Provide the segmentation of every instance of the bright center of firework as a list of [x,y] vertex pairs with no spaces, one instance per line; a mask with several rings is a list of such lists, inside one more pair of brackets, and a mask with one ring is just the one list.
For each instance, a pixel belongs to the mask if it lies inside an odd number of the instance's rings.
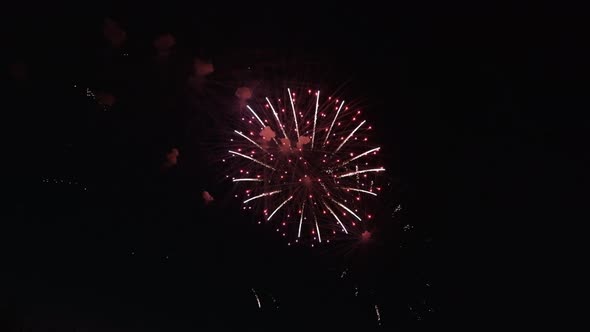
[[311,177],[305,176],[302,180],[303,184],[307,187],[310,187],[312,185],[312,181]]
[[323,182],[334,182],[334,180],[330,174],[332,173],[331,164],[331,158],[326,157],[323,153],[311,150],[306,146],[301,150],[297,150],[297,151],[292,158],[297,159],[297,164],[291,169],[296,172],[297,172],[300,177],[302,185],[309,191],[321,191],[322,194],[329,194],[329,190]]

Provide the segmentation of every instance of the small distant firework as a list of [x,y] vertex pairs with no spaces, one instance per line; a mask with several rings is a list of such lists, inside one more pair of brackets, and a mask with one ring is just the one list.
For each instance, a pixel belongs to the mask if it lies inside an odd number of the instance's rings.
[[239,130],[235,130],[228,152],[230,157],[223,161],[230,163],[235,173],[228,175],[243,195],[243,208],[248,211],[254,209],[265,223],[272,222],[279,234],[290,237],[289,246],[292,242],[318,244],[343,237],[352,237],[366,241],[371,237],[367,229],[374,215],[365,201],[378,195],[382,188],[377,185],[380,173],[386,169],[378,164],[375,156],[381,148],[368,143],[372,127],[361,116],[361,110],[339,99],[330,97],[322,99],[320,91],[310,90],[294,92],[287,88],[286,93],[271,99],[267,97],[247,105],[243,111]]

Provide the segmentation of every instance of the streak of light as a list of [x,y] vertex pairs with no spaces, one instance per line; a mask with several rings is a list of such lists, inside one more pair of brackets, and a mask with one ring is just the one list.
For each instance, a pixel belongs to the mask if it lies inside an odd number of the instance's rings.
[[378,324],[381,325],[381,321],[380,312],[378,306],[378,305],[373,306],[375,307],[375,310],[377,318]]
[[349,163],[350,162],[362,157],[373,152],[381,150],[380,149],[380,147],[378,147],[373,149],[372,149],[358,155],[342,163],[341,166],[343,166]]
[[260,182],[264,181],[262,179],[254,178],[235,178],[237,179],[232,179],[233,182]]
[[340,111],[344,103],[344,101],[343,100],[340,106],[337,111],[336,115],[333,120],[327,134],[325,139],[323,145],[325,145],[328,139],[334,125],[338,117]]
[[332,201],[340,206],[350,213],[360,221],[362,221],[362,219],[351,210],[343,204],[331,198]]
[[287,91],[288,90],[290,100],[292,108],[295,125],[296,129],[297,136],[298,140],[300,136],[296,112],[290,89],[288,87]]
[[353,191],[360,192],[368,194],[375,196],[377,196],[377,193],[376,193],[369,191],[357,188],[346,187],[342,187],[342,189]]
[[317,118],[317,114],[319,106],[319,101],[320,91],[318,90],[317,94],[315,111],[314,116],[314,120],[312,136],[311,145],[311,149],[313,149],[314,145],[316,129]]
[[345,144],[354,134],[366,121],[367,120],[363,120],[348,136],[338,147],[334,152],[335,153],[339,151]]
[[241,132],[236,130],[234,130],[234,132],[243,137],[252,143],[257,147],[262,150],[262,151],[267,152],[264,148],[254,141],[245,135]]
[[342,178],[351,176],[364,173],[371,172],[379,172],[384,171],[386,170],[382,167],[378,168],[361,170],[343,174],[342,175],[338,175],[337,178]]
[[316,218],[314,214],[315,220],[315,224],[318,237],[318,238],[319,243],[323,242],[321,240],[321,236],[317,220],[317,216]]
[[300,238],[302,225],[303,218],[304,214],[305,202],[303,202],[301,212],[300,220],[298,230],[298,238]]
[[262,197],[269,196],[276,194],[282,191],[280,190],[276,190],[278,191],[267,192],[250,198],[244,201],[243,203],[247,203],[248,202]]
[[338,223],[342,228],[345,233],[348,234],[348,232],[344,225],[343,224],[333,210],[324,202],[324,204],[331,214],[334,216]]
[[266,99],[271,108],[272,111],[276,119],[283,134],[285,138],[288,138],[288,136],[287,136],[284,128],[280,120],[278,115],[268,97],[266,97]]
[[267,219],[267,221],[271,221],[270,220],[275,213],[281,208],[289,201],[294,197],[292,196],[291,196],[288,198],[279,205],[270,215]]
[[246,155],[230,150],[229,149],[229,153],[231,153],[235,155],[238,155],[245,158],[253,161],[259,164],[275,171],[277,170],[271,166],[260,161],[256,159]]
[[266,125],[264,123],[253,109],[248,105],[247,106],[247,107],[259,122],[261,125],[263,130]]
[[261,303],[259,298],[257,294],[254,289],[253,287],[252,290],[252,291],[254,294],[259,308],[261,308]]

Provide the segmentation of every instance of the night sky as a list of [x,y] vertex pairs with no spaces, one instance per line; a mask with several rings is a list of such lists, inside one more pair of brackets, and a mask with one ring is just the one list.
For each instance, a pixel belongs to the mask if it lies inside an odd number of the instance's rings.
[[[557,207],[566,194],[581,193],[589,177],[582,172],[589,161],[585,145],[588,122],[578,114],[587,110],[588,49],[582,12],[550,5],[446,4],[426,3],[324,8],[296,3],[268,7],[245,3],[238,5],[118,5],[99,3],[84,8],[15,6],[4,11],[2,50],[4,163],[6,179],[0,227],[0,331],[123,331],[320,329],[325,330],[412,330],[424,327],[470,327],[476,329],[517,319],[536,323],[545,321],[532,303],[549,295],[540,276],[553,269],[559,258],[549,247],[559,238],[555,226],[574,217],[573,209]],[[155,79],[153,39],[168,32],[177,39],[168,74],[197,57],[215,66],[198,101],[205,112],[230,112],[237,87],[289,81],[344,88],[345,93],[361,100],[366,116],[375,127],[374,139],[382,144],[387,172],[376,215],[379,227],[373,242],[358,246],[287,246],[285,240],[241,211],[226,185],[217,181],[222,171],[201,155],[193,174],[180,166],[187,151],[180,147],[179,171],[160,169],[166,153],[181,140],[176,116],[159,112],[183,97],[188,75],[167,75],[165,84]],[[101,32],[107,16],[127,32],[127,42],[113,56]],[[207,182],[217,200],[205,207],[196,188]],[[96,94],[112,93],[117,100],[110,106],[101,105]],[[584,195],[576,194],[567,204],[582,203]],[[216,158],[219,146],[203,153]]]

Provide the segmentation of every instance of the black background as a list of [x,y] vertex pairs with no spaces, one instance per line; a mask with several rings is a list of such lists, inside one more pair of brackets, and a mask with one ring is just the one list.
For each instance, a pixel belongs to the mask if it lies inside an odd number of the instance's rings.
[[[35,109],[24,116],[13,116],[15,98],[5,97],[3,108],[8,194],[1,224],[2,280],[0,303],[7,330],[131,330],[296,328],[359,329],[400,329],[426,325],[479,327],[525,317],[534,322],[545,322],[538,300],[549,297],[547,275],[561,266],[556,247],[563,227],[576,218],[571,208],[557,208],[582,202],[587,175],[581,175],[588,161],[584,139],[588,124],[581,115],[587,108],[588,53],[583,10],[545,3],[516,5],[424,2],[375,6],[355,4],[321,8],[319,4],[251,5],[112,5],[97,3],[81,8],[28,5],[7,8],[3,22],[4,65],[23,58],[35,75]],[[226,213],[224,225],[150,221],[142,196],[116,195],[96,184],[95,172],[81,171],[75,155],[67,147],[83,125],[77,120],[75,99],[66,92],[100,42],[100,24],[106,15],[121,20],[140,52],[149,50],[149,42],[157,32],[172,31],[181,46],[209,57],[221,73],[226,65],[221,59],[247,62],[237,50],[263,48],[329,63],[333,80],[349,80],[351,89],[370,101],[369,113],[390,155],[395,188],[388,199],[404,208],[383,232],[384,243],[350,260],[313,250],[286,248],[284,243],[230,212],[210,211],[219,224],[219,214]],[[43,179],[77,178],[89,188],[84,193],[81,186],[45,186]],[[372,305],[380,304],[383,326],[378,326]],[[262,297],[263,309],[258,311],[251,287]],[[347,266],[354,277],[339,278]],[[354,286],[361,288],[361,297],[354,297]],[[271,297],[276,297],[281,307],[274,308]]]

